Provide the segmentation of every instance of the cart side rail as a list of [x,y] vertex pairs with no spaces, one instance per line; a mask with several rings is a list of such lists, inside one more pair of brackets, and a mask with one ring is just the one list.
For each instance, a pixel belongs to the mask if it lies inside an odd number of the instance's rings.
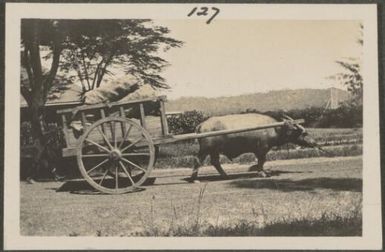
[[[76,146],[79,136],[74,136],[76,135],[83,134],[88,127],[97,120],[109,117],[131,118],[127,113],[133,108],[138,114],[134,117],[140,120],[140,125],[145,129],[149,131],[156,136],[161,135],[164,137],[169,135],[169,131],[166,117],[165,106],[166,96],[157,96],[149,98],[120,102],[114,102],[106,104],[106,103],[90,105],[83,105],[73,108],[69,108],[58,110],[57,113],[60,116],[66,143],[66,147]],[[156,120],[149,118],[145,109],[145,104],[151,102],[159,104],[160,117]],[[74,121],[77,128],[74,129],[72,124]],[[148,126],[148,119],[150,123]],[[159,123],[161,127],[158,127]]]
[[164,101],[162,102],[166,101],[166,96],[156,96],[154,97],[153,97],[142,99],[133,100],[121,102],[121,101],[107,103],[103,103],[88,105],[84,105],[78,106],[74,108],[69,108],[57,110],[58,115],[59,114],[68,113],[76,113],[80,111],[97,109],[106,108],[110,108],[124,105],[133,104],[137,104],[149,102]]

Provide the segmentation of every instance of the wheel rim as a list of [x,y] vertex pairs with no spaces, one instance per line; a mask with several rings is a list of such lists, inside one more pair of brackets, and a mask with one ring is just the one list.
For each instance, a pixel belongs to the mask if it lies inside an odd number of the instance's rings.
[[151,137],[148,132],[137,123],[129,119],[117,118],[106,118],[98,121],[92,125],[85,132],[80,139],[77,154],[78,165],[81,173],[85,180],[94,188],[102,192],[112,194],[118,194],[128,192],[139,186],[145,181],[152,169],[155,157],[155,149]]

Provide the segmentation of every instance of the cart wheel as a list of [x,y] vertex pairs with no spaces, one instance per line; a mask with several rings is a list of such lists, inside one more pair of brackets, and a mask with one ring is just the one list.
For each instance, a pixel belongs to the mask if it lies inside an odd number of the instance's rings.
[[102,192],[110,194],[119,194],[129,192],[133,190],[145,182],[152,169],[155,159],[155,150],[153,142],[148,132],[138,124],[132,120],[121,118],[104,118],[91,125],[81,137],[77,151],[77,160],[80,171],[85,180],[93,187]]

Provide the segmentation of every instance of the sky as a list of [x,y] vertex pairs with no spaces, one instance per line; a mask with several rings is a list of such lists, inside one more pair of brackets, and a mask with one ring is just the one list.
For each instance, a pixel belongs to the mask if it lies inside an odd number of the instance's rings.
[[235,95],[285,89],[344,87],[338,83],[325,78],[343,70],[334,61],[348,57],[360,58],[362,48],[357,41],[360,36],[360,30],[359,21],[318,21],[268,20],[214,20],[209,26],[201,20],[155,20],[153,24],[167,26],[171,31],[170,36],[186,43],[180,48],[173,48],[162,55],[171,64],[162,74],[172,89],[166,93],[169,98],[173,99],[183,96],[197,96],[214,97]]

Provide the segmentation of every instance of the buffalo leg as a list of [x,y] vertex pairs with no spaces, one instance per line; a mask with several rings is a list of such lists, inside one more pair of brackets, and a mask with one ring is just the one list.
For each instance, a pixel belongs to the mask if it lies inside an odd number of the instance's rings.
[[266,160],[266,154],[260,154],[256,157],[258,158],[258,162],[257,167],[258,175],[262,177],[266,177],[268,176],[264,170],[264,168],[263,167]]
[[191,182],[197,182],[199,168],[201,167],[207,155],[205,152],[199,151],[198,155],[197,156],[194,160],[194,165],[191,177]]
[[258,158],[257,171],[263,171],[264,169],[263,167],[266,160],[266,154],[262,154],[264,155],[258,155],[257,160]]
[[249,171],[257,171],[258,169],[259,158],[258,160],[256,157],[255,162],[257,163],[249,167]]
[[258,164],[252,165],[250,168],[249,166],[249,171],[263,171],[263,166],[266,160],[266,156],[268,151],[258,151],[254,153],[256,158],[256,163]]
[[228,177],[226,173],[221,166],[221,165],[219,161],[219,153],[212,153],[211,155],[210,153],[211,163],[217,170],[223,178],[227,178]]
[[256,165],[252,165],[249,169],[249,171],[256,171],[258,172],[258,176],[265,177],[267,177],[268,176],[264,170],[264,168],[263,167],[266,160],[266,156],[268,152],[269,151],[264,148],[263,147],[263,151],[259,150],[254,153],[257,159],[257,163]]

